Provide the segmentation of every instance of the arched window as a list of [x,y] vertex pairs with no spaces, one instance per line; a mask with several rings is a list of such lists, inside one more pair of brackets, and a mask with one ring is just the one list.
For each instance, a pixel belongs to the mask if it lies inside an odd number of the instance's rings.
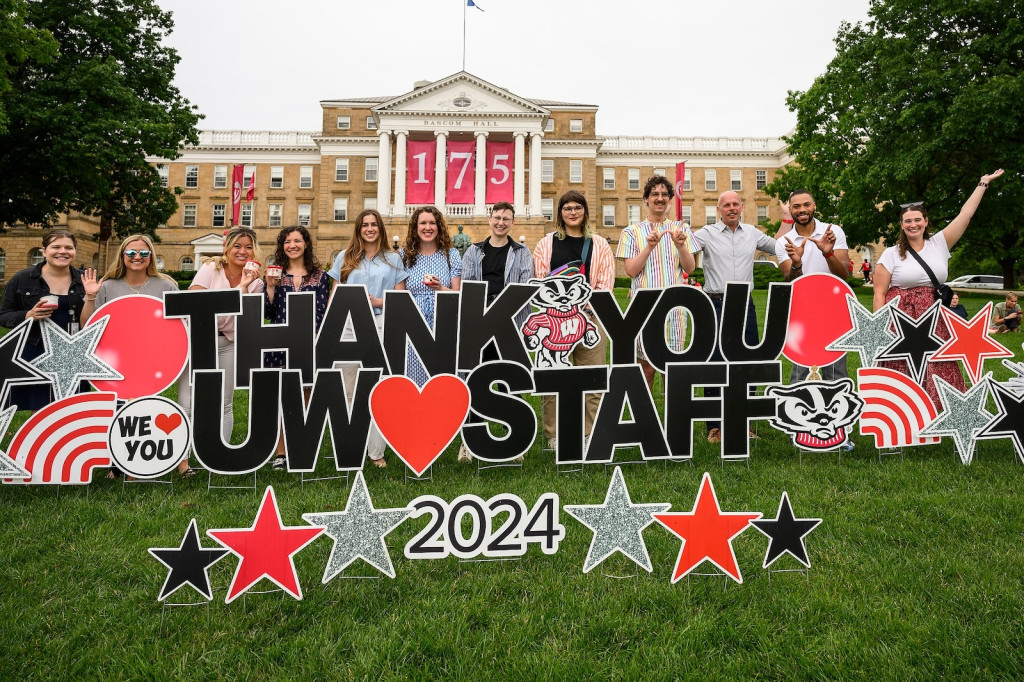
[[29,266],[35,266],[44,261],[44,258],[42,250],[40,247],[35,247],[29,251]]
[[270,256],[266,259],[267,261],[266,265],[268,266],[275,265],[275,260],[274,256]]
[[165,266],[165,262],[163,257],[162,256],[158,256],[156,262],[156,266],[159,271],[163,271]]
[[193,259],[189,256],[184,256],[181,260],[180,271],[190,272],[195,270]]

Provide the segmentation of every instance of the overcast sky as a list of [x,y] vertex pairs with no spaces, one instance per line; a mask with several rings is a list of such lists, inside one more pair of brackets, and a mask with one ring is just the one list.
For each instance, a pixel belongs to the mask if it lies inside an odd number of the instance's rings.
[[[659,3],[594,0],[478,0],[484,11],[467,8],[466,71],[523,97],[598,104],[597,131],[602,135],[780,136],[791,129],[796,119],[785,105],[787,90],[806,90],[834,56],[834,38],[841,21],[865,21],[870,0],[669,0]],[[320,99],[404,94],[418,80],[437,80],[462,70],[463,0],[287,0],[157,0],[162,7],[173,12],[175,30],[168,42],[180,53],[176,82],[184,95],[207,117],[199,124],[202,129],[320,130]]]

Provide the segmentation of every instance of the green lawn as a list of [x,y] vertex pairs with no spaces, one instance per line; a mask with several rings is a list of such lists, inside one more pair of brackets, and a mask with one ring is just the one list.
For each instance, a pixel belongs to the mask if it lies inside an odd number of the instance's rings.
[[[252,595],[224,605],[224,593],[237,562],[230,555],[210,570],[216,598],[209,608],[176,609],[161,628],[161,608],[156,599],[167,572],[145,550],[177,545],[191,517],[207,528],[250,526],[260,501],[258,493],[206,490],[205,474],[173,487],[98,481],[86,488],[0,488],[0,620],[4,631],[0,678],[395,678],[399,677],[638,678],[916,679],[993,677],[1019,680],[1024,673],[1024,467],[1017,463],[1009,440],[979,442],[973,466],[962,466],[950,440],[880,461],[869,439],[858,437],[852,453],[798,457],[783,434],[764,426],[750,465],[722,462],[699,432],[694,463],[625,465],[625,478],[634,502],[671,502],[673,511],[691,510],[703,471],[711,472],[723,510],[775,512],[783,489],[789,492],[796,516],[819,516],[825,520],[807,539],[811,571],[770,575],[760,568],[768,540],[750,528],[734,544],[745,581],[741,586],[719,577],[696,577],[669,584],[680,541],[655,524],[644,533],[655,572],[622,580],[605,576],[630,574],[634,564],[616,555],[587,575],[580,573],[592,533],[563,512],[559,518],[568,531],[557,555],[544,556],[534,544],[520,562],[406,561],[402,547],[426,522],[426,517],[404,523],[388,538],[397,579],[320,581],[332,542],[322,537],[296,556],[304,602],[279,594]],[[515,493],[531,506],[542,492],[557,491],[563,504],[599,503],[605,496],[611,469],[594,465],[581,474],[557,474],[551,453],[541,453],[539,438],[523,469],[476,473],[475,467],[455,464],[456,443],[435,465],[433,483],[407,483],[395,458],[385,470],[366,467],[366,479],[376,507],[404,506],[416,496]],[[259,492],[274,484],[285,524],[299,525],[302,513],[344,508],[349,490],[339,482],[308,483],[269,468],[258,475]],[[373,575],[373,569],[358,561],[342,575]],[[989,297],[967,297],[963,302],[973,314]],[[237,394],[236,421],[244,427],[244,394]],[[1000,379],[1008,374],[997,362],[987,362]],[[775,568],[799,566],[786,557]],[[1024,358],[1015,336],[1016,360]]]

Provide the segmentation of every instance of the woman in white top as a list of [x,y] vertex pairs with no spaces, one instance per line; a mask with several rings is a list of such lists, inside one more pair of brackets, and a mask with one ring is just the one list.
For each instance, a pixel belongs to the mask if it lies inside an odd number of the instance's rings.
[[[935,301],[935,287],[927,272],[907,250],[913,249],[931,269],[940,284],[947,278],[950,251],[962,236],[979,205],[990,182],[1004,174],[1001,169],[983,177],[954,220],[944,229],[931,236],[926,209],[922,204],[907,205],[901,212],[901,232],[897,245],[886,249],[877,263],[874,274],[873,307],[876,311],[897,296],[901,297],[897,307],[915,319],[925,313]],[[924,386],[936,407],[940,407],[937,390],[931,377],[937,375],[963,391],[965,385],[956,362],[928,362]],[[881,363],[909,375],[905,360]],[[945,325],[940,319],[935,333],[942,338],[950,337]]]

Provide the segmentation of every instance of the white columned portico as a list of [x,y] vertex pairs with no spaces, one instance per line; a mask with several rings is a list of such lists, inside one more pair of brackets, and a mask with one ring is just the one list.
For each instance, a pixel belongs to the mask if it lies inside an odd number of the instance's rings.
[[396,216],[405,216],[406,208],[407,146],[407,131],[401,130],[395,131],[395,152],[396,156],[395,169],[395,185],[393,211],[392,214]]
[[532,132],[530,143],[530,169],[529,192],[529,211],[531,216],[541,216],[541,140],[544,134],[540,132]]
[[476,138],[475,196],[474,209],[474,216],[486,216],[486,161],[487,157],[486,152],[486,144],[488,133],[485,131],[476,131]]
[[513,203],[517,214],[525,214],[525,142],[526,132],[514,132],[514,188]]
[[443,213],[445,213],[446,175],[447,152],[446,143],[448,131],[435,131],[436,143],[435,174],[435,192],[434,205]]
[[377,210],[387,215],[391,194],[391,130],[382,130],[378,132],[380,138],[379,143],[377,189]]

